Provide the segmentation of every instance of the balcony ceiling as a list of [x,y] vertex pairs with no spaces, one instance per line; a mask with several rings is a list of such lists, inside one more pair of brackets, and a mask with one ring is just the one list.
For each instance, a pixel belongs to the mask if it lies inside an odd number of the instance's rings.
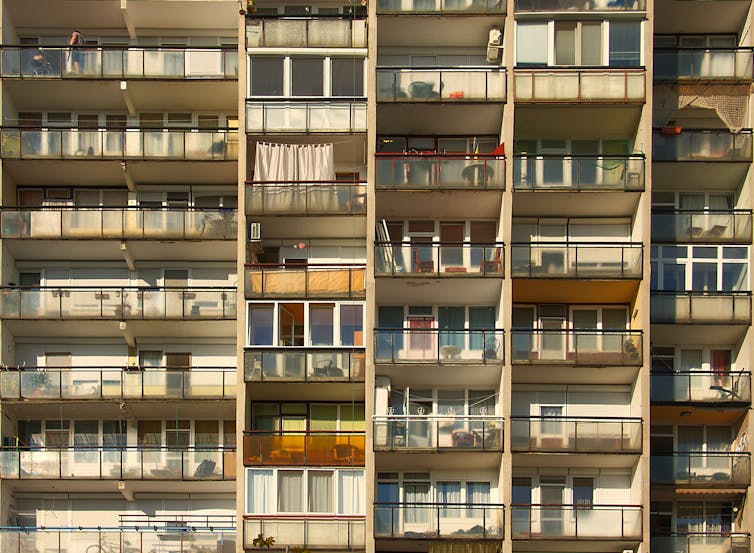
[[[601,539],[571,538],[566,538],[562,540],[552,539],[516,540],[515,539],[513,549],[518,552],[557,553],[592,553],[619,552],[627,550],[636,551],[638,542],[634,541]],[[620,533],[620,528],[616,528],[615,533]]]
[[246,396],[248,400],[266,400],[273,397],[280,401],[310,401],[315,395],[318,401],[363,401],[365,397],[365,387],[364,382],[345,383],[333,382],[310,382],[306,383],[276,382],[246,382]]
[[514,383],[533,383],[540,384],[544,382],[551,384],[633,384],[639,370],[639,367],[579,367],[563,364],[542,365],[516,364],[513,368],[512,378]]
[[[654,3],[655,9],[654,32],[658,34],[669,33],[737,33],[741,31],[746,23],[747,15],[750,6],[750,2],[734,0],[717,0],[713,2],[702,2],[683,0],[659,0]],[[677,17],[681,12],[684,17]]]
[[376,215],[377,219],[388,218],[415,218],[422,215],[435,218],[444,217],[457,217],[460,212],[470,218],[500,218],[502,191],[498,190],[479,191],[471,190],[430,190],[414,192],[404,191],[377,191],[376,195],[378,207]]
[[378,134],[428,135],[435,134],[439,135],[500,134],[502,124],[503,104],[485,103],[412,103],[380,104],[377,109]]
[[[123,333],[117,320],[75,320],[75,325],[67,320],[4,320],[6,327],[14,337],[32,337],[36,336],[78,338],[103,337],[123,337]],[[133,320],[126,323],[127,329],[135,338],[137,344],[141,338],[158,336],[166,338],[194,336],[206,338],[215,337],[234,337],[236,330],[236,320],[193,320],[189,321],[175,320],[164,321],[156,320],[143,321]]]
[[424,452],[416,451],[395,453],[391,452],[375,452],[375,465],[379,471],[408,471],[425,472],[432,469],[455,470],[499,469],[502,455],[500,452],[458,451],[443,450],[442,452]]
[[316,238],[366,238],[366,216],[318,216],[306,217],[300,216],[282,217],[247,215],[248,221],[262,221],[261,234],[264,239],[302,240]]
[[559,279],[552,279],[534,278],[530,279],[516,278],[513,282],[513,303],[632,303],[635,298],[639,288],[639,281],[633,280]]
[[120,409],[121,399],[109,401],[104,400],[74,401],[32,401],[26,400],[20,403],[9,402],[3,399],[3,413],[12,420],[35,418],[40,419],[74,419],[78,418],[95,419],[117,419],[123,416],[136,419],[155,418],[196,418],[197,412],[201,412],[201,417],[207,419],[235,419],[235,401],[231,399],[220,401],[216,399],[203,401],[163,400],[144,400],[140,399],[124,400],[125,409]]
[[[710,425],[720,424],[721,425],[731,425],[741,420],[746,413],[745,408],[725,406],[722,402],[721,404],[706,406],[693,406],[680,404],[676,405],[652,405],[651,410],[651,419],[653,423],[664,424],[676,424],[691,425],[695,424]],[[681,416],[681,412],[687,412],[691,414],[686,416]]]
[[654,162],[652,166],[652,186],[654,190],[689,190],[693,189],[716,190],[737,190],[743,183],[750,167],[750,163],[722,162]]
[[513,217],[546,217],[550,216],[565,217],[631,217],[635,214],[640,197],[640,193],[615,191],[607,192],[564,192],[544,191],[514,193],[513,206]]
[[482,386],[496,388],[500,383],[502,365],[494,363],[483,365],[476,364],[462,365],[448,365],[400,363],[395,365],[380,365],[375,368],[376,376],[389,376],[392,386],[396,387],[417,386],[425,386],[430,382],[437,386],[458,386],[460,377],[465,386],[471,387]]
[[505,20],[504,16],[434,16],[387,15],[379,17],[378,24],[379,28],[378,47],[393,46],[409,47],[413,46],[432,47],[438,46],[471,47],[485,48],[487,44],[489,29],[494,26],[504,27]]
[[431,305],[436,300],[443,305],[490,305],[498,303],[501,294],[502,278],[488,277],[482,278],[460,277],[424,278],[423,277],[376,277],[376,285],[375,300],[378,304],[391,305],[410,304],[414,305],[423,303]]
[[651,324],[651,330],[652,342],[656,344],[671,344],[681,346],[716,345],[736,345],[744,336],[749,327],[745,325],[738,325],[734,324],[728,325],[705,324],[693,325]]
[[[182,494],[216,494],[220,493],[231,494],[235,491],[236,480],[191,481],[171,480],[126,480],[126,492],[137,494],[147,493]],[[118,488],[118,480],[91,480],[78,479],[74,480],[22,480],[18,481],[4,480],[3,484],[15,493],[36,492],[101,493],[122,493]]]
[[575,139],[592,139],[598,137],[604,140],[613,138],[622,139],[634,136],[639,123],[642,105],[638,104],[590,105],[579,104],[557,105],[517,104],[516,108],[514,133],[517,140],[530,138]]
[[513,453],[513,464],[514,470],[520,467],[573,468],[588,468],[592,467],[615,468],[632,468],[638,463],[639,455],[631,454],[582,454],[548,453]]

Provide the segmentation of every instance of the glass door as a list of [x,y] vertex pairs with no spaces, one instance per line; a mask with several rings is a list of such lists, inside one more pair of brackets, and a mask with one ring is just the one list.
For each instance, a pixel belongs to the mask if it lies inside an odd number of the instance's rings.
[[540,489],[541,495],[541,532],[543,536],[550,537],[562,536],[564,527],[563,506],[564,501],[563,499],[565,488],[563,484],[543,484]]
[[435,337],[432,330],[435,326],[435,320],[434,316],[427,316],[409,315],[408,320],[409,336],[407,357],[411,359],[428,360],[436,359],[436,344]]

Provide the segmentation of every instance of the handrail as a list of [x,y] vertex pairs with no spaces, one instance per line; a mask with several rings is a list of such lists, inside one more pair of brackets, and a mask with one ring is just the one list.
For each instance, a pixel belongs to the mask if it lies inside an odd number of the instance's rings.
[[189,292],[193,290],[210,290],[233,291],[237,290],[237,286],[196,286],[192,285],[182,286],[155,286],[146,284],[139,286],[75,286],[77,285],[68,286],[0,286],[0,292],[5,291],[34,291],[57,290],[63,291],[68,290],[98,290],[109,291],[116,290],[149,292],[166,290],[167,291],[184,291]]
[[286,186],[307,186],[330,185],[355,186],[366,186],[367,180],[351,181],[327,180],[295,180],[273,181],[248,180],[244,182],[248,186],[271,186],[269,187],[285,185]]
[[[535,158],[552,159],[567,159],[571,158],[582,159],[618,160],[639,159],[646,159],[646,155],[642,152],[623,155],[605,154],[576,154],[572,153],[562,154],[546,154],[533,152],[529,153],[514,153],[513,156],[516,159],[531,159]],[[472,154],[475,156],[478,154]]]
[[505,154],[482,153],[470,152],[465,153],[457,152],[446,152],[442,153],[433,151],[429,152],[417,151],[414,152],[408,151],[406,152],[374,152],[376,157],[380,157],[400,159],[417,157],[418,158],[432,158],[434,157],[443,159],[446,158],[458,158],[466,160],[485,159],[494,159],[505,160]]
[[250,268],[288,268],[295,269],[318,268],[365,268],[367,264],[351,263],[301,263],[297,262],[289,263],[283,262],[281,263],[245,263],[243,267]]
[[632,422],[641,422],[643,421],[642,417],[612,417],[590,416],[533,416],[510,416],[511,420],[534,420],[557,421],[598,421],[621,422],[627,421]]
[[[259,436],[271,435],[282,436],[297,436],[318,435],[333,436],[352,435],[361,436],[365,435],[365,431],[353,430],[298,430],[282,431],[260,430],[244,430],[242,435]],[[354,421],[357,422],[365,422],[363,421]]]
[[503,507],[506,505],[502,503],[479,503],[469,502],[465,503],[461,502],[445,502],[447,503],[439,502],[382,502],[376,501],[372,503],[376,506],[423,506],[452,507],[454,506],[466,508],[471,507]]

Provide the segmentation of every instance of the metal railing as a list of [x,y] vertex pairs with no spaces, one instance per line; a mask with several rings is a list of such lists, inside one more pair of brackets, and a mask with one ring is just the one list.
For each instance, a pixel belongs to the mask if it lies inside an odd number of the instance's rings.
[[752,244],[752,210],[678,210],[668,211],[653,210],[651,217],[651,239],[653,243],[662,242],[671,243]]
[[616,539],[638,541],[642,540],[642,505],[598,505],[590,504],[569,505],[514,505],[510,507],[512,519],[512,540],[539,540],[571,538],[582,538],[612,540]]
[[668,129],[653,129],[653,161],[703,161],[726,162],[741,162],[752,163],[752,129],[744,129],[736,134],[727,130],[691,129],[673,127]]
[[514,452],[553,452],[576,453],[642,453],[642,420],[638,418],[596,417],[550,417],[544,416],[514,417],[510,419],[511,447]]
[[377,102],[504,102],[506,98],[506,69],[495,66],[482,66],[480,67],[427,68],[413,67],[378,67],[376,71],[377,89]]
[[292,431],[288,432],[262,431],[245,431],[243,438],[243,461],[246,466],[348,466],[363,467],[365,462],[365,433],[361,431]]
[[380,190],[505,190],[505,157],[488,154],[467,153],[439,154],[407,153],[403,154],[383,153],[376,153],[376,166],[375,189]]
[[482,415],[457,415],[453,414],[441,415],[433,414],[431,415],[390,415],[373,417],[374,451],[404,452],[409,451],[452,451],[456,450],[469,451],[486,451],[501,452],[503,448],[503,430],[504,422],[502,417]]
[[37,45],[27,46],[3,45],[0,49],[1,73],[3,78],[46,79],[131,79],[238,80],[238,47],[149,47],[127,46],[80,46],[73,49],[67,46],[54,47]]
[[42,448],[36,449],[0,448],[0,479],[47,480],[73,479],[82,480],[213,480],[235,479],[235,448],[226,448],[214,446],[181,449],[159,446],[125,447],[121,446],[89,447],[78,446],[67,448]]
[[376,328],[374,332],[375,342],[375,364],[421,363],[454,364],[461,363],[488,364],[500,364],[504,359],[503,343],[504,331],[493,329],[426,329],[422,328],[400,329]]
[[517,364],[561,364],[595,366],[642,366],[643,339],[642,330],[609,330],[575,329],[564,330],[554,329],[512,329],[512,363]]
[[645,11],[645,0],[515,0],[514,8],[515,12],[555,12],[559,11],[578,12],[614,12]]
[[502,0],[378,0],[377,9],[378,15],[389,14],[441,14],[445,15],[462,14],[495,15],[503,15],[506,11],[506,2]]
[[262,182],[246,183],[246,193],[245,206],[247,215],[278,215],[282,216],[303,215],[364,215],[366,210],[367,184],[362,182],[316,181],[314,182]]
[[375,276],[467,277],[491,277],[502,278],[504,270],[504,247],[502,243],[489,244],[467,243],[413,242],[375,242]]
[[750,452],[743,453],[719,451],[709,451],[705,452],[675,452],[671,454],[660,454],[652,453],[650,461],[650,479],[652,484],[664,484],[712,487],[716,486],[731,487],[748,487],[751,480],[751,471]]
[[246,131],[252,133],[298,132],[309,133],[326,132],[361,133],[366,132],[367,104],[365,98],[333,98],[329,99],[317,98],[306,99],[302,98],[284,99],[246,100]]
[[501,540],[504,535],[504,508],[503,504],[451,503],[386,503],[374,502],[374,528],[375,538],[428,539],[446,538],[467,539],[484,539]]
[[297,16],[288,18],[279,16],[263,17],[253,15],[246,19],[246,48],[274,47],[289,48],[367,48],[367,22],[365,18],[351,17],[325,17],[317,16],[301,17]]
[[725,324],[750,325],[752,320],[752,299],[751,292],[710,292],[688,291],[656,291],[652,290],[650,298],[650,318],[652,323],[665,324]]
[[0,237],[4,239],[90,239],[165,240],[235,240],[237,236],[237,213],[235,209],[159,208],[121,207],[55,206],[51,207],[3,207],[0,211]]
[[707,553],[711,551],[718,553],[748,553],[751,549],[751,539],[749,534],[741,533],[686,533],[664,536],[651,536],[650,541],[651,550],[655,551],[679,553]]
[[267,264],[245,264],[245,295],[246,299],[265,298],[351,298],[364,299],[366,265],[330,264],[320,264],[271,263]]
[[37,287],[33,288],[17,287],[0,287],[0,317],[7,319],[67,319],[112,320],[159,319],[232,320],[236,318],[236,287],[212,287]]
[[236,530],[236,515],[196,514],[182,514],[155,516],[140,514],[127,514],[118,515],[120,528],[154,528],[192,531],[193,532],[209,529],[224,530]]
[[623,156],[561,155],[515,154],[513,162],[513,185],[515,191],[542,190],[583,190],[594,191],[598,190],[643,191],[645,186],[645,157],[637,154]]
[[563,68],[547,68],[537,69],[515,68],[515,102],[572,103],[644,103],[646,93],[646,70],[642,68],[619,68],[591,68],[585,69]]
[[363,348],[318,348],[314,349],[300,348],[282,348],[262,351],[251,349],[244,349],[244,377],[246,382],[261,382],[265,381],[294,382],[363,382],[365,377],[365,352]]
[[537,242],[537,243],[511,244],[511,271],[514,278],[557,278],[642,279],[643,245],[628,243],[595,243]]
[[121,366],[123,367],[18,367],[0,369],[0,400],[93,400],[116,399],[231,399],[236,397],[236,367],[194,367],[190,368]]
[[671,80],[686,79],[751,81],[754,76],[753,70],[754,64],[754,52],[751,47],[745,48],[655,48],[653,52],[654,59],[653,70],[655,80]]
[[301,547],[325,549],[363,549],[366,543],[365,528],[365,519],[363,515],[349,516],[319,515],[315,514],[305,515],[244,515],[243,522],[244,548],[251,549],[258,547],[252,541],[259,535],[275,537],[275,547]]
[[58,159],[89,160],[93,159],[128,160],[134,159],[147,160],[228,161],[237,159],[238,133],[235,129],[194,130],[188,129],[153,130],[138,129],[106,130],[79,128],[46,129],[11,127],[0,128],[0,156],[4,159]]
[[719,403],[751,403],[751,372],[746,371],[726,372],[704,371],[678,371],[666,372],[652,371],[650,376],[651,388],[651,401],[661,403],[688,402]]

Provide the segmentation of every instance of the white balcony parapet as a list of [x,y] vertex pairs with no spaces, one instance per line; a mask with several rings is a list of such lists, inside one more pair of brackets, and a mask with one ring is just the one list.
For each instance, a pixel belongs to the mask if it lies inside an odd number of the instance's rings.
[[522,103],[528,102],[555,103],[644,103],[646,95],[646,72],[644,68],[612,68],[607,67],[586,69],[572,68],[538,68],[534,69],[516,68],[514,73],[515,83],[515,101]]
[[252,133],[282,132],[305,133],[366,133],[367,107],[365,99],[292,99],[275,100],[246,100],[246,131]]
[[430,68],[402,67],[398,68],[388,67],[377,67],[377,102],[504,102],[506,98],[506,74],[505,69],[493,66],[476,67]]
[[244,515],[243,526],[244,548],[254,548],[253,539],[260,534],[264,536],[275,536],[275,547],[300,547],[322,549],[357,549],[365,547],[365,516],[352,516],[312,515],[306,516]]
[[247,48],[367,48],[367,22],[365,18],[355,18],[344,16],[333,17],[320,15],[307,17],[301,17],[257,16],[252,14],[246,21],[246,30]]

